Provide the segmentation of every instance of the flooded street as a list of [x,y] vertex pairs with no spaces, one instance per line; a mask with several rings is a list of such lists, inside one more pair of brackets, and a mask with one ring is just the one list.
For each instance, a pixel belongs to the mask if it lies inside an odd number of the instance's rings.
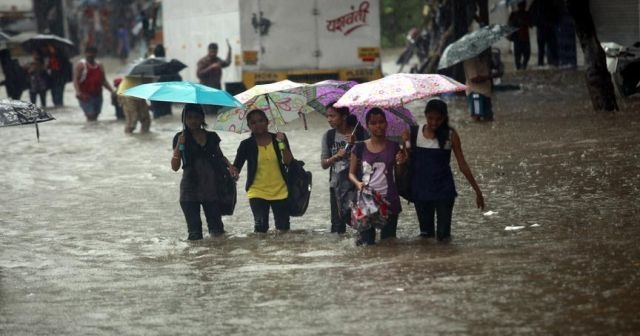
[[[508,75],[503,82],[524,85],[522,90],[494,93],[495,123],[475,123],[469,120],[463,96],[450,98],[451,124],[459,131],[467,160],[488,202],[484,213],[475,208],[474,194],[452,160],[458,191],[452,227],[453,239],[448,245],[418,238],[418,223],[412,206],[403,201],[397,239],[364,248],[355,246],[353,231],[341,237],[329,233],[328,173],[320,168],[320,142],[327,125],[320,115],[309,115],[309,130],[303,130],[301,121],[286,127],[294,155],[313,173],[314,189],[306,216],[292,219],[292,232],[277,235],[272,228],[267,235],[256,235],[244,188],[246,169],[242,170],[235,215],[223,218],[227,235],[194,243],[186,242],[186,225],[178,203],[180,174],[170,170],[171,139],[181,128],[178,113],[153,121],[150,134],[126,136],[106,98],[99,123],[87,125],[68,84],[65,102],[71,107],[51,110],[57,120],[41,124],[38,144],[33,126],[1,128],[0,195],[0,335],[426,335],[631,335],[640,330],[640,229],[637,219],[640,215],[640,99],[620,101],[622,112],[601,115],[592,111],[581,73],[569,70],[544,70]],[[220,132],[223,152],[231,159],[244,135]],[[414,105],[416,117],[424,122],[419,103]]]

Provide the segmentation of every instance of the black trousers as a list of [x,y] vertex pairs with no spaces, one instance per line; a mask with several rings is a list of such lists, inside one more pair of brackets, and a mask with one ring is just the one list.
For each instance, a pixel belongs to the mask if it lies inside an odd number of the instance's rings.
[[[395,238],[397,229],[398,218],[398,214],[390,214],[388,217],[387,223],[380,231],[380,239]],[[362,245],[372,245],[375,243],[376,231],[375,227],[370,229],[360,232],[360,237],[357,244]]]
[[529,41],[514,40],[514,54],[516,69],[520,70],[521,69],[526,69],[529,61],[531,51],[530,49],[530,45]]
[[272,209],[276,229],[284,231],[291,229],[290,228],[289,204],[287,199],[281,200],[267,200],[259,198],[250,198],[249,202],[254,218],[254,231],[264,233],[268,231],[269,227],[269,209]]
[[224,226],[216,202],[179,202],[187,222],[188,236],[188,240],[198,240],[203,238],[202,227],[202,223],[200,215],[200,207],[204,210],[205,215],[209,232],[212,235],[218,235],[224,233]]
[[46,91],[41,91],[37,92],[29,91],[29,94],[31,103],[36,104],[37,99],[38,95],[40,97],[41,107],[46,107]]
[[[424,237],[435,237],[439,240],[448,239],[451,234],[451,229],[452,213],[455,199],[449,199],[451,200],[427,201],[414,201],[414,204],[420,227],[420,235]],[[435,223],[434,216],[437,216],[437,231]]]
[[330,188],[329,193],[330,191],[330,198],[331,220],[331,233],[346,233],[346,226],[347,222],[341,217],[338,209],[337,198],[335,191],[335,188]]

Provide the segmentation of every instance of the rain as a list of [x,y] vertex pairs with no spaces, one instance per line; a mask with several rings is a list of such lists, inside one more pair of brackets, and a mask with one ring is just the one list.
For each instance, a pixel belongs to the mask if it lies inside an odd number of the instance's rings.
[[[638,247],[640,208],[640,100],[637,95],[618,100],[620,110],[614,113],[593,112],[582,69],[542,69],[506,72],[501,81],[518,85],[519,90],[493,92],[494,122],[471,121],[464,95],[446,95],[452,125],[460,135],[465,156],[485,196],[487,208],[476,209],[473,191],[451,160],[459,196],[454,209],[451,242],[420,238],[414,206],[403,200],[397,237],[365,247],[355,246],[356,232],[349,229],[345,235],[330,234],[328,171],[320,167],[321,137],[329,127],[321,113],[306,113],[307,131],[299,119],[279,128],[287,134],[293,154],[314,175],[310,205],[304,216],[292,218],[290,232],[275,232],[272,218],[268,234],[253,233],[253,218],[244,189],[246,168],[240,175],[235,213],[224,217],[226,235],[194,242],[186,240],[186,224],[178,202],[181,173],[171,171],[172,139],[182,129],[179,104],[174,104],[172,114],[153,120],[150,133],[125,135],[123,121],[117,120],[107,90],[98,122],[87,122],[75,98],[72,84],[66,87],[63,107],[46,109],[56,119],[39,124],[39,142],[33,124],[1,128],[0,193],[0,335],[251,335],[503,335],[632,335],[640,329],[640,251]],[[232,160],[240,142],[249,135],[218,131],[224,154]],[[397,51],[382,54],[383,72],[396,71]],[[122,65],[117,58],[102,57],[110,81]],[[424,122],[424,100],[407,105],[419,124]],[[205,119],[212,126],[213,116]]]

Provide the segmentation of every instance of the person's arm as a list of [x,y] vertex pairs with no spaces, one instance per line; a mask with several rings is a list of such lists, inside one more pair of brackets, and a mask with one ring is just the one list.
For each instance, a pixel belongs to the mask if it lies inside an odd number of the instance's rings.
[[184,137],[182,132],[177,136],[177,140],[174,140],[174,144],[173,153],[171,161],[171,167],[173,171],[178,171],[180,167],[181,163],[181,153],[179,149],[180,144],[184,144]]
[[226,59],[222,62],[221,66],[224,68],[224,67],[228,67],[231,63],[231,59],[232,51],[231,45],[227,39],[226,41],[228,49],[227,55]]
[[485,207],[483,195],[473,175],[469,166],[466,161],[462,150],[461,141],[456,131],[452,131],[452,149],[456,158],[460,170],[474,190],[476,194],[476,204],[478,208],[483,209]]
[[[283,155],[283,161],[286,165],[290,164],[293,159],[293,155],[290,149],[290,147],[288,141],[285,134],[279,131],[276,135],[276,140],[278,141],[278,145]],[[285,148],[280,148],[283,144]]]
[[358,168],[359,160],[356,154],[352,151],[350,159],[349,174],[349,180],[356,186],[357,190],[362,190],[364,183],[359,180],[356,174]]
[[246,145],[244,140],[243,142],[241,142],[237,150],[237,153],[233,163],[233,165],[236,169],[238,173],[238,175],[241,170],[246,160]]
[[102,64],[100,64],[99,67],[103,74],[103,81],[102,86],[106,88],[112,95],[115,95],[116,93],[114,89],[108,81],[106,75],[104,68]]
[[212,70],[212,67],[217,63],[214,63],[208,66],[206,66],[206,62],[207,63],[205,59],[201,59],[197,64],[197,69],[196,73],[198,78],[201,80],[205,77],[206,77],[208,73]]
[[80,88],[80,81],[82,74],[82,73],[84,66],[82,62],[82,61],[76,64],[74,68],[73,75],[73,83],[76,94],[76,97],[82,100],[85,99],[85,95],[82,92]]
[[214,151],[215,151],[215,155],[219,157],[224,162],[228,169],[232,177],[237,179],[238,175],[238,169],[234,166],[231,163],[224,155],[218,142]]

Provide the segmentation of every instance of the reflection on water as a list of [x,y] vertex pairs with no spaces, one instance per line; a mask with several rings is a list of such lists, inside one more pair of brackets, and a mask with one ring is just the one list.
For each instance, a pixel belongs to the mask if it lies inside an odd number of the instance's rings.
[[[344,236],[329,235],[327,173],[319,168],[320,138],[327,125],[319,116],[309,116],[310,131],[294,124],[287,129],[294,153],[314,173],[314,191],[307,215],[292,220],[292,233],[254,234],[251,214],[243,191],[244,177],[239,181],[239,201],[234,216],[224,218],[228,235],[195,243],[185,242],[186,228],[177,201],[180,175],[169,170],[170,142],[179,125],[178,115],[154,121],[151,135],[124,136],[122,124],[112,120],[112,111],[105,106],[104,121],[86,126],[77,107],[52,111],[58,120],[41,125],[41,143],[37,143],[31,127],[0,129],[3,142],[0,191],[0,334],[15,335],[50,334],[68,335],[105,334],[337,335],[498,334],[631,334],[638,329],[640,251],[637,247],[640,174],[639,116],[635,105],[611,116],[591,113],[579,73],[538,73],[532,75],[521,74],[511,80],[525,82],[523,90],[498,93],[494,100],[497,122],[481,124],[468,121],[463,98],[451,98],[451,122],[460,132],[467,160],[487,197],[488,207],[484,213],[474,208],[473,194],[460,173],[455,172],[460,194],[454,211],[453,240],[449,245],[419,239],[415,214],[409,204],[400,218],[399,238],[366,248],[355,247],[352,232]],[[231,158],[244,135],[221,133],[223,150]]]

